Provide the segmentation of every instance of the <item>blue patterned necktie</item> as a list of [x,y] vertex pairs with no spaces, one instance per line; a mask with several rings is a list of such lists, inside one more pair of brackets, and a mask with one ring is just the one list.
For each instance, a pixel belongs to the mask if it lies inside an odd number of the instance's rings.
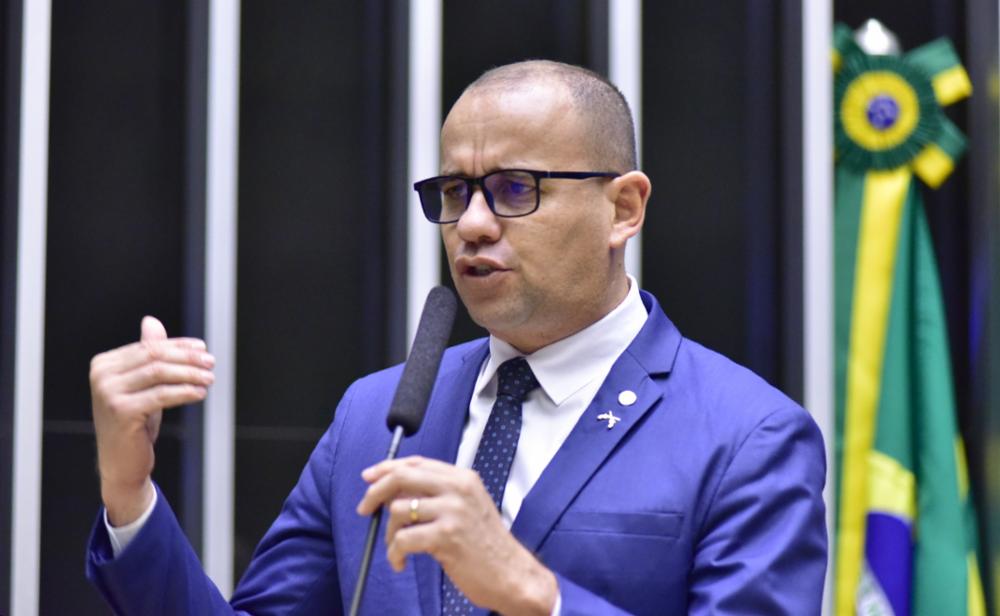
[[[501,505],[511,465],[514,458],[522,423],[522,403],[527,394],[539,385],[525,358],[519,357],[505,362],[498,369],[497,396],[481,438],[472,468],[479,473],[485,487],[498,509]],[[473,613],[474,607],[446,575],[442,575],[442,616],[465,616]]]

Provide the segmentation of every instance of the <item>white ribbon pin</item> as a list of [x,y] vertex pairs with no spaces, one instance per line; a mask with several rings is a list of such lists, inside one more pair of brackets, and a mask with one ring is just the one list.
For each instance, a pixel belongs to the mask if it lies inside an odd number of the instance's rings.
[[612,411],[608,411],[597,416],[597,420],[602,421],[606,420],[608,422],[607,427],[609,429],[613,428],[615,424],[622,420],[621,418],[614,415]]

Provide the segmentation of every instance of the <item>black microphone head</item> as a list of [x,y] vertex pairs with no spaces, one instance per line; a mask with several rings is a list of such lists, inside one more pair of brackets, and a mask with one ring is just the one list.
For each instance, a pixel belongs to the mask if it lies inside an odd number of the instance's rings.
[[448,341],[457,309],[457,303],[454,293],[442,286],[437,286],[430,291],[426,300],[412,346],[387,417],[387,425],[392,432],[398,425],[402,427],[406,436],[414,434],[419,428],[426,410],[439,367],[442,355]]

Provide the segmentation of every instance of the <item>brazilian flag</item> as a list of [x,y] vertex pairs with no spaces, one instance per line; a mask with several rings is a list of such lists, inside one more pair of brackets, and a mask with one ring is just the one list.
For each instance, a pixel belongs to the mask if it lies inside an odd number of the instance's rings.
[[837,511],[834,565],[834,612],[838,615],[985,615],[977,557],[977,536],[967,477],[965,452],[958,430],[945,317],[937,268],[918,180],[935,189],[946,179],[965,146],[964,136],[946,117],[941,108],[971,94],[971,84],[950,43],[942,38],[901,56],[870,56],[856,46],[849,28],[839,25],[835,33],[835,287],[837,419]]

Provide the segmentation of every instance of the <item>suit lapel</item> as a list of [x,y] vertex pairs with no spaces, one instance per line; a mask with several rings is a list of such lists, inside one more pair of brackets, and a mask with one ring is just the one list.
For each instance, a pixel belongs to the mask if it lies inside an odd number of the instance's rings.
[[[558,519],[590,478],[621,441],[639,424],[643,417],[662,396],[662,390],[653,383],[644,369],[630,354],[626,353],[619,358],[602,387],[524,500],[511,530],[528,550],[536,552]],[[624,390],[631,390],[638,396],[634,404],[625,407],[618,402],[618,393]],[[609,411],[621,419],[610,429],[606,419],[599,420],[598,416]]]
[[[670,373],[682,340],[680,334],[667,318],[652,295],[642,292],[642,299],[649,315],[643,328],[612,368],[604,383],[563,444],[527,495],[510,530],[528,550],[537,551],[559,518],[584,486],[624,438],[639,425],[642,419],[663,395],[662,387],[654,383],[650,376]],[[632,405],[623,405],[618,402],[619,393],[626,390],[634,391],[636,399]],[[621,420],[609,429],[607,420],[598,420],[598,416],[610,411]]]
[[[413,448],[400,455],[416,454],[453,463],[456,458],[469,407],[472,392],[482,364],[488,351],[488,343],[483,342],[464,355],[459,365],[450,370],[443,370],[437,381],[420,431],[414,439]],[[440,565],[428,554],[419,554],[412,557],[414,564],[421,610],[425,616],[436,616],[441,613],[440,592],[442,571]]]

